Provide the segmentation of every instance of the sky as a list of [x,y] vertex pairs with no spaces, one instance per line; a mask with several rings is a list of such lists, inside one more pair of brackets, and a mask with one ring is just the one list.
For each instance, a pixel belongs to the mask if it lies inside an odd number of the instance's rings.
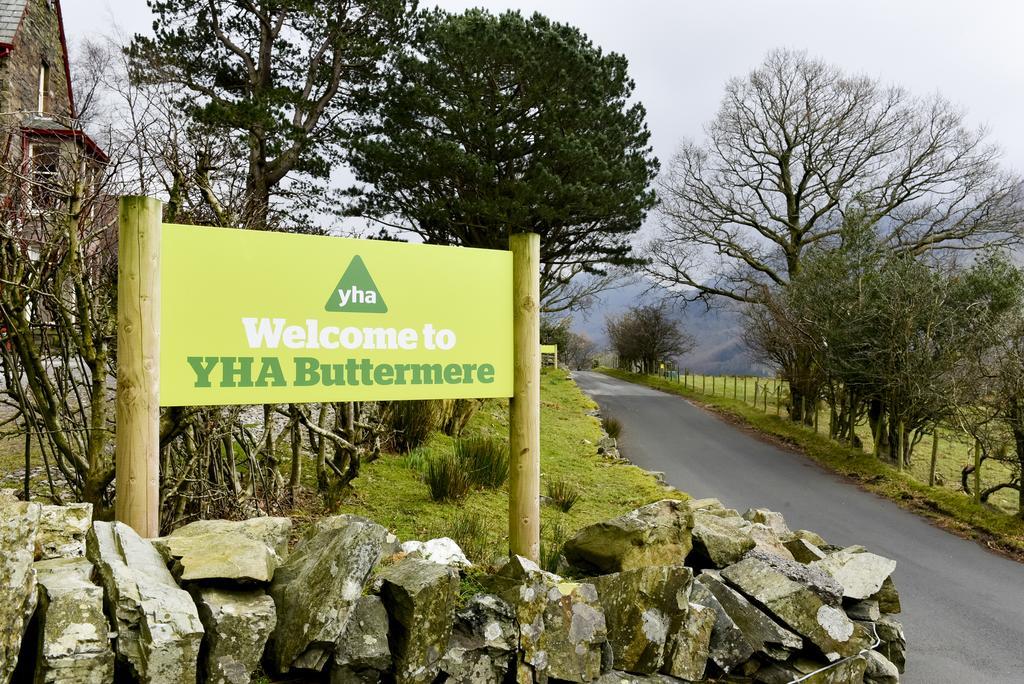
[[[738,0],[505,0],[474,2],[421,0],[422,5],[438,4],[452,12],[479,5],[496,12],[511,8],[528,13],[538,11],[556,20],[579,26],[601,48],[626,55],[636,86],[636,97],[646,106],[654,151],[665,165],[683,139],[702,139],[704,124],[716,114],[727,79],[748,74],[772,48],[800,49],[852,73],[865,74],[927,96],[937,91],[967,110],[970,124],[985,126],[1004,152],[1004,164],[1024,173],[1024,6],[1022,0]],[[72,47],[82,38],[149,32],[152,19],[144,0],[61,0],[66,32]]]

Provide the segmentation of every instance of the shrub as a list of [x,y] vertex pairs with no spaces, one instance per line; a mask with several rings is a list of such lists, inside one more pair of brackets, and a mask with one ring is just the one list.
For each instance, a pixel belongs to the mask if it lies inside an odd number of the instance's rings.
[[622,422],[615,418],[610,416],[604,416],[601,421],[602,426],[608,436],[614,439],[618,439],[622,431]]
[[441,502],[461,499],[467,495],[473,483],[469,473],[460,459],[450,452],[435,453],[427,462],[424,474],[424,479],[429,489],[432,500]]
[[400,453],[407,453],[425,442],[432,432],[438,428],[443,417],[444,402],[431,400],[415,400],[413,401],[392,401],[382,405],[382,421],[389,432],[390,440],[395,450]]
[[508,478],[509,472],[509,449],[507,441],[484,436],[477,436],[458,440],[454,443],[454,452],[457,459],[463,463],[474,484],[485,488],[496,489],[502,486]]
[[562,479],[551,480],[547,484],[547,494],[552,503],[563,512],[569,512],[580,497],[580,490],[572,483]]

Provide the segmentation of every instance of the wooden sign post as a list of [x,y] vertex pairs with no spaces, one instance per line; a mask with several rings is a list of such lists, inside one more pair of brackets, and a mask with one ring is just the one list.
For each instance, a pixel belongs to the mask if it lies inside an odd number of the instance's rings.
[[552,355],[553,367],[557,369],[559,367],[558,360],[558,346],[555,344],[540,344],[540,350],[543,362],[543,355],[548,354]]
[[540,290],[539,285],[540,235],[529,233],[511,234],[509,244],[513,257],[513,294],[514,360],[513,395],[510,401],[510,439],[509,536],[510,552],[538,562],[540,553],[540,486],[540,371],[539,322]]
[[161,304],[160,289],[160,245],[162,202],[150,197],[122,197],[119,206],[117,345],[116,436],[115,457],[116,479],[115,518],[129,525],[144,537],[159,537],[159,377]]

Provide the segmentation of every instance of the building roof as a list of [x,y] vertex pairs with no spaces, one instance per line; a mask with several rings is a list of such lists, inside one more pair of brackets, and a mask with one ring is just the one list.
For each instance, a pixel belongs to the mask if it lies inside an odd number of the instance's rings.
[[0,0],[0,46],[11,47],[25,11],[28,0]]
[[74,141],[80,144],[95,158],[104,163],[110,160],[106,154],[85,132],[78,128],[69,126],[50,118],[38,116],[34,116],[22,121],[21,130],[29,137],[47,137]]

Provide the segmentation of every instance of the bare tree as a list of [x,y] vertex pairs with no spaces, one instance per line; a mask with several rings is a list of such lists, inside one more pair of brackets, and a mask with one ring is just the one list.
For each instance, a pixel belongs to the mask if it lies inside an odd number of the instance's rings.
[[[951,250],[1017,243],[1024,223],[1021,180],[999,167],[999,149],[987,142],[984,130],[972,130],[965,124],[964,113],[939,96],[917,99],[901,88],[883,85],[867,77],[850,75],[802,53],[783,50],[772,52],[747,78],[730,80],[719,112],[709,124],[705,144],[684,143],[659,183],[661,230],[648,249],[649,275],[684,299],[711,302],[718,298],[754,304],[764,303],[770,287],[785,287],[800,272],[805,250],[814,245],[828,245],[838,237],[845,215],[854,210],[892,249],[917,254],[934,249]],[[814,391],[792,378],[795,393]]]
[[[126,187],[136,194],[166,197],[164,218],[166,222],[246,228],[246,171],[244,147],[236,137],[223,135],[216,130],[183,117],[176,99],[178,91],[173,85],[164,83],[149,84],[133,82],[127,76],[131,64],[123,59],[108,81],[108,105],[120,115],[120,125],[111,133],[125,151],[121,171]],[[263,228],[278,228],[279,212],[269,212],[263,219]]]
[[692,337],[680,329],[678,323],[672,320],[664,307],[652,304],[632,307],[619,316],[609,315],[606,319],[606,329],[611,345],[618,357],[620,367],[652,373],[660,362],[676,359],[692,350],[695,344]]
[[775,51],[745,79],[730,80],[720,111],[708,126],[706,145],[684,144],[661,182],[663,229],[651,252],[651,273],[663,283],[691,288],[689,296],[701,298],[720,296],[746,302],[760,302],[764,285],[785,285],[798,271],[805,248],[837,236],[845,213],[854,208],[898,249],[919,253],[931,248],[966,248],[1019,241],[1022,215],[1020,179],[1000,170],[998,148],[986,142],[984,131],[967,129],[963,113],[941,97],[916,99],[900,88],[884,86],[868,78],[851,76],[799,52]]
[[592,368],[598,352],[597,346],[586,334],[571,332],[568,345],[563,353],[560,349],[559,358],[568,369],[583,370]]
[[[101,513],[109,503],[108,486],[113,479],[111,398],[116,292],[116,254],[112,211],[105,197],[115,191],[115,178],[90,146],[62,138],[34,139],[30,145],[6,145],[0,160],[0,326],[6,338],[0,345],[3,374],[3,402],[10,411],[5,437],[18,433],[35,437],[47,468],[52,494],[57,499],[67,494],[95,504]],[[22,134],[15,118],[0,119],[0,140],[18,141]]]
[[103,120],[104,93],[118,62],[117,52],[108,41],[86,39],[79,44],[72,57],[72,90],[75,94],[76,116],[80,127],[87,130]]
[[573,317],[567,315],[556,319],[551,313],[541,317],[540,338],[541,344],[550,344],[558,346],[558,361],[568,368],[577,369],[583,369],[590,368],[597,354],[596,345],[586,335],[578,333],[572,330]]

